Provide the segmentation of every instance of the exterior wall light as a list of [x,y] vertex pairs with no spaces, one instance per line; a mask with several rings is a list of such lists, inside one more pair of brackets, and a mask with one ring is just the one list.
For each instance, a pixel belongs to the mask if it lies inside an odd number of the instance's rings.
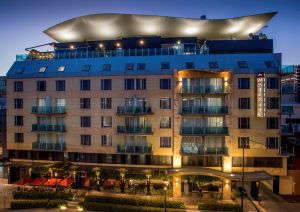
[[119,42],[117,42],[116,45],[116,47],[120,48],[121,47],[121,43]]
[[144,45],[144,40],[140,40],[139,43],[140,45]]
[[70,49],[74,49],[74,46],[72,45],[70,45]]
[[178,45],[182,43],[181,42],[179,39],[177,42]]
[[101,42],[99,45],[100,48],[103,48],[104,46]]

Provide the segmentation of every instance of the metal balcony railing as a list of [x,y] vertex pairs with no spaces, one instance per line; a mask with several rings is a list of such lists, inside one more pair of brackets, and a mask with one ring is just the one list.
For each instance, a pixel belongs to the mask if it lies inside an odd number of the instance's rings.
[[228,91],[226,90],[229,90],[224,88],[224,87],[206,86],[185,86],[183,85],[180,90],[180,93],[183,94],[218,94],[227,93]]
[[32,109],[32,113],[37,114],[64,114],[66,113],[65,106],[53,106],[55,107],[49,106],[33,106]]
[[228,135],[228,128],[226,127],[181,127],[181,135]]
[[153,114],[152,111],[151,107],[147,106],[146,107],[132,106],[118,106],[117,109],[117,114],[120,115],[142,115]]
[[117,152],[120,153],[143,153],[141,154],[151,153],[152,149],[152,146],[147,145],[143,146],[129,145],[122,145],[120,143],[117,147]]
[[32,131],[35,132],[66,132],[66,130],[65,125],[59,125],[43,124],[33,124],[32,127]]
[[193,154],[200,155],[228,155],[228,148],[226,147],[210,147],[196,146],[192,146],[182,145],[181,149],[181,153],[185,155],[195,155]]
[[181,114],[204,114],[210,115],[219,114],[228,114],[228,107],[226,106],[193,106],[189,107],[182,107],[181,110]]
[[117,133],[126,134],[152,134],[152,126],[117,126]]
[[32,143],[32,149],[35,150],[39,150],[56,151],[64,151],[66,146],[65,143],[49,143],[41,142],[37,141],[37,142]]

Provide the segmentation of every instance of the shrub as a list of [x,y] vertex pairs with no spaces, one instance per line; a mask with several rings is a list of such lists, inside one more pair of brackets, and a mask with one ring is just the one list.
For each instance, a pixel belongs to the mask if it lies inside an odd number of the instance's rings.
[[57,199],[52,199],[54,200],[49,200],[48,205],[47,203],[47,208],[57,208],[62,205],[66,205],[67,207],[67,200]]
[[71,200],[74,196],[74,194],[72,193],[60,192],[54,193],[56,192],[47,192],[31,191],[27,192],[19,191],[15,191],[17,192],[13,192],[13,198],[16,199],[58,199]]
[[[162,212],[165,210],[162,208],[149,207],[141,206],[134,206],[126,205],[108,204],[104,203],[88,202],[84,202],[83,206],[85,210],[96,211],[110,212],[114,211],[123,212]],[[168,209],[168,212],[183,212],[186,210],[182,209]]]
[[234,211],[239,212],[240,210],[240,205],[233,204],[229,204],[213,203],[200,203],[198,204],[198,208],[199,210],[203,210],[220,211]]
[[11,209],[14,210],[28,209],[37,208],[45,208],[47,206],[48,200],[39,199],[41,200],[36,199],[38,200],[13,200],[11,203]]
[[[90,202],[107,203],[124,205],[141,206],[153,207],[164,208],[164,201],[162,200],[141,199],[125,198],[118,197],[102,196],[97,196],[89,195],[91,196],[86,196],[84,201],[86,202]],[[171,208],[184,209],[185,207],[184,202],[178,201],[167,201],[167,208]]]

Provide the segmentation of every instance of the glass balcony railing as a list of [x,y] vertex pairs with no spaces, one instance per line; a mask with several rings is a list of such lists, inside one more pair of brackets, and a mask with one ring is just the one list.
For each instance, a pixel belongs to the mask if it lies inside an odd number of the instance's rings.
[[151,107],[147,106],[146,107],[130,106],[118,106],[117,109],[117,114],[120,115],[142,115],[153,114],[152,111]]
[[132,49],[128,49],[106,50],[79,50],[73,49],[65,50],[58,50],[54,52],[49,52],[46,56],[26,54],[20,54],[16,55],[16,61],[44,60],[55,59],[71,59],[92,58],[96,58],[119,57],[142,56],[152,56],[175,55],[194,55],[209,54],[209,48],[203,48],[189,47],[187,48],[152,48]]
[[66,130],[65,125],[58,125],[42,124],[33,124],[32,127],[32,131],[35,132],[66,132]]
[[280,146],[280,151],[282,155],[285,155],[294,156],[295,154],[294,146],[286,144],[282,144],[281,148]]
[[32,143],[32,149],[35,150],[39,150],[56,151],[64,151],[65,149],[65,145],[66,147],[65,143],[49,143],[41,142],[37,141],[37,142]]
[[182,154],[187,155],[191,155],[195,154],[200,155],[228,155],[228,148],[226,147],[206,147],[200,146],[186,145],[182,145],[181,150]]
[[182,107],[181,110],[181,114],[213,114],[211,115],[218,114],[228,114],[228,107],[226,106],[194,106],[190,107]]
[[226,93],[228,92],[227,89],[223,88],[224,87],[207,86],[182,86],[180,92],[180,93],[185,94],[208,94],[217,93],[215,94],[222,93]]
[[117,133],[130,134],[152,134],[152,127],[150,126],[117,126]]
[[181,127],[181,135],[228,135],[228,128],[226,127]]
[[281,125],[281,134],[284,135],[293,135],[294,133],[293,126],[285,125]]
[[55,107],[49,106],[33,106],[32,109],[32,113],[37,114],[62,114],[66,113],[65,106],[53,106]]
[[143,154],[147,153],[151,153],[152,149],[152,146],[143,146],[127,145],[118,145],[117,150],[118,153],[145,153]]

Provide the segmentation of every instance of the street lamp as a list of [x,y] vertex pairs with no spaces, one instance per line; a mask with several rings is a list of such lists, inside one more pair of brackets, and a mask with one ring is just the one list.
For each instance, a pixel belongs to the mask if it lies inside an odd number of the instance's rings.
[[165,194],[164,198],[165,196],[164,201],[164,211],[166,212],[167,210],[166,211],[167,206],[166,203],[167,203],[166,199],[167,201],[167,190],[169,182],[166,180],[164,180],[164,196]]

